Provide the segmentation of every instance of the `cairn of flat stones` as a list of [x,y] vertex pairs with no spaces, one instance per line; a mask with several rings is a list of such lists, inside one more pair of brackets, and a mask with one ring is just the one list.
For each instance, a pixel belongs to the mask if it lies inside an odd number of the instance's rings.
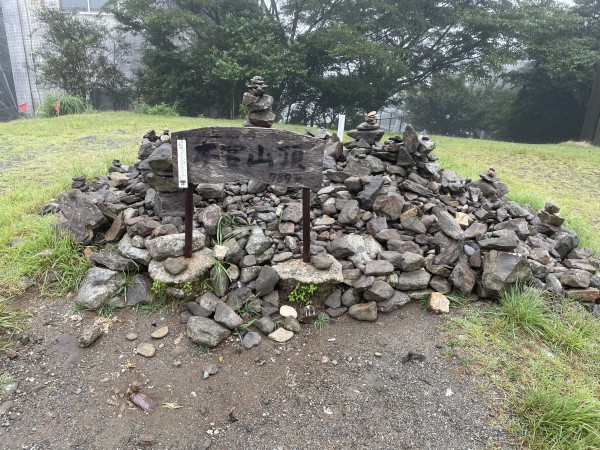
[[[468,298],[495,298],[519,282],[580,300],[591,310],[600,308],[598,261],[589,249],[579,248],[576,234],[565,228],[557,206],[549,203],[539,212],[505,199],[508,190],[491,167],[476,180],[466,180],[440,166],[432,152],[436,145],[407,126],[404,134],[379,144],[383,133],[371,116],[350,135],[355,139],[349,143],[329,142],[324,153],[323,187],[312,195],[311,264],[302,263],[302,211],[298,191],[252,181],[197,185],[194,196],[195,207],[192,258],[184,258],[183,194],[174,179],[168,130],[159,135],[150,131],[143,136],[136,163],[128,167],[115,160],[106,175],[90,180],[74,177],[72,189],[43,211],[58,213],[56,225],[84,245],[97,241],[116,244],[91,253],[92,264],[74,301],[92,310],[106,303],[117,307],[152,302],[151,285],[159,280],[171,296],[182,300],[180,316],[192,341],[214,347],[249,319],[241,311],[261,316],[243,342],[247,348],[258,344],[261,333],[283,342],[322,312],[334,318],[346,313],[358,320],[371,321],[412,301],[426,300],[433,311],[448,309],[446,294],[453,292]],[[283,294],[298,283],[318,285],[315,306],[289,305]],[[137,271],[133,282],[124,287],[126,271]],[[212,292],[201,292],[207,278],[212,284]],[[275,321],[280,314],[284,326],[276,331]],[[215,260],[228,272],[220,276]]]
[[273,97],[265,93],[268,87],[260,76],[254,76],[247,86],[248,91],[243,94],[242,104],[246,106],[248,111],[243,127],[258,127],[271,128],[276,116],[272,113]]

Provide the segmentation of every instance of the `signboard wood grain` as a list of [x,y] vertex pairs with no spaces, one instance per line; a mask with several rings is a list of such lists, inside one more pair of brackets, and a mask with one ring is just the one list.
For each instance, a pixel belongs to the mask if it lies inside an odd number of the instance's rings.
[[188,181],[192,183],[219,183],[249,179],[274,185],[293,187],[317,188],[322,186],[322,170],[325,142],[311,137],[285,130],[261,128],[215,127],[207,127],[171,133],[171,140],[173,149],[174,175],[177,180],[177,140],[185,140],[187,149]]

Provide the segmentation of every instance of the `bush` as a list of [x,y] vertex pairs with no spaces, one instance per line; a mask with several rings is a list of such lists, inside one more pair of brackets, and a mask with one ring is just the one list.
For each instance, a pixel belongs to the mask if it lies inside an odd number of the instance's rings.
[[[95,112],[94,108],[81,97],[67,94],[63,95],[54,94],[45,95],[41,108],[40,115],[43,117],[55,117],[59,115],[80,114]],[[55,108],[59,101],[59,109],[58,114]]]
[[139,114],[152,115],[168,116],[175,117],[180,115],[178,111],[178,104],[176,103],[172,106],[163,102],[153,106],[151,106],[145,103],[142,103],[137,106],[134,111]]

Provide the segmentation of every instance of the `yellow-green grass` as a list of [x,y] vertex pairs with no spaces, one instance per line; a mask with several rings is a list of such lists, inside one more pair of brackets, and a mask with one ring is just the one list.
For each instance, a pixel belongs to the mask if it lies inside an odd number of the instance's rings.
[[496,403],[495,407],[502,422],[524,447],[534,449],[579,450],[600,448],[600,351],[600,323],[578,304],[554,302],[535,290],[513,290],[502,297],[500,307],[489,303],[470,305],[448,319],[447,330],[453,337],[449,340],[450,354],[455,354],[482,378],[484,389],[503,390],[509,402]]

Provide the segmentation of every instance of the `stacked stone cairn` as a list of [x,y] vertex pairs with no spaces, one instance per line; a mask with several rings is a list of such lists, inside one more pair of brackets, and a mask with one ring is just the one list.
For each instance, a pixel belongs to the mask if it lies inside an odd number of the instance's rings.
[[258,127],[271,128],[276,116],[272,113],[273,97],[265,93],[268,87],[260,76],[254,76],[247,86],[248,92],[244,93],[242,104],[246,106],[248,111],[244,127]]
[[[84,245],[101,242],[114,243],[98,251],[85,248],[93,265],[80,286],[75,302],[93,310],[105,304],[118,307],[152,302],[152,288],[163,287],[168,295],[181,301],[180,318],[193,342],[213,347],[253,317],[255,329],[277,341],[285,341],[320,314],[338,317],[346,313],[358,320],[375,321],[379,313],[388,313],[412,301],[427,301],[432,311],[447,311],[447,294],[453,292],[465,298],[496,298],[519,282],[582,301],[590,310],[600,308],[598,260],[589,249],[578,248],[579,239],[563,225],[558,206],[548,203],[541,212],[505,199],[508,187],[500,182],[492,168],[475,181],[462,179],[456,173],[441,168],[432,152],[436,145],[426,137],[419,137],[409,124],[402,136],[379,143],[383,134],[370,114],[366,122],[348,134],[355,139],[350,143],[329,142],[325,149],[322,187],[311,196],[311,264],[302,263],[302,211],[299,191],[252,181],[197,185],[194,196],[193,257],[184,258],[183,193],[173,178],[171,149],[167,130],[160,137],[151,130],[144,135],[135,165],[127,166],[115,160],[106,175],[89,181],[75,177],[72,190],[62,195],[45,211],[58,211],[56,226]],[[287,295],[297,285],[317,285],[314,305],[290,304]],[[244,344],[248,349],[261,341],[259,332],[245,330]],[[130,282],[124,285],[126,272],[137,273]],[[283,326],[275,332],[278,315],[283,316]]]

